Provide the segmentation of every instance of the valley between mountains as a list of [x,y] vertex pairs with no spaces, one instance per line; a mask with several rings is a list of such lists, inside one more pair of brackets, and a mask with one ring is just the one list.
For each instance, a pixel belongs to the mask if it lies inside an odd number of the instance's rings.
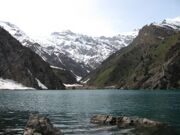
[[140,29],[137,29],[131,32],[117,35],[112,37],[107,37],[103,36],[99,37],[93,37],[81,34],[75,33],[69,30],[61,32],[52,32],[49,36],[34,39],[25,34],[19,27],[9,22],[0,21],[0,89],[65,89],[65,85],[79,84],[80,87],[82,83],[85,87],[96,88],[109,88],[132,89],[176,89],[180,88],[180,19],[178,16],[176,19],[166,20],[160,23],[154,23],[147,25]]

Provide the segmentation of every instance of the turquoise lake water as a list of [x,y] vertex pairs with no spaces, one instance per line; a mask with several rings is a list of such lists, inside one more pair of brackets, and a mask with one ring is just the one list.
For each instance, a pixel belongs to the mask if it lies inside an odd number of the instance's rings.
[[129,116],[133,116],[144,117],[159,121],[164,122],[172,126],[176,129],[180,129],[180,91],[156,91],[134,90],[86,90],[50,91],[14,91],[0,90],[0,134],[10,133],[15,134],[22,134],[28,118],[31,113],[37,113],[45,115],[49,117],[52,122],[55,126],[60,128],[64,134],[89,135],[93,134],[98,135],[126,134],[127,130],[119,130],[114,126],[101,126],[95,125],[90,123],[90,119],[93,115],[100,114],[109,114],[117,116],[122,115]]

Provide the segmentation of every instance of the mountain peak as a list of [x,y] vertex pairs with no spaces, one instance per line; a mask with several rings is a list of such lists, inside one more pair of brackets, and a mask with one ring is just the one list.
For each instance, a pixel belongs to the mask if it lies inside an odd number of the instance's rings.
[[54,32],[50,34],[53,36],[60,36],[73,35],[77,35],[75,33],[70,30],[65,30],[61,32]]
[[155,25],[169,29],[179,30],[178,31],[180,30],[180,16],[179,16],[175,18],[171,18],[165,19],[160,23],[153,23],[153,25]]
[[10,33],[12,35],[25,46],[27,45],[25,41],[28,41],[26,40],[33,42],[35,42],[28,36],[27,35],[27,34],[22,31],[19,27],[9,22],[4,21],[0,21],[0,26]]
[[63,30],[62,33],[66,33],[73,34],[75,33],[70,30],[68,28],[67,30]]

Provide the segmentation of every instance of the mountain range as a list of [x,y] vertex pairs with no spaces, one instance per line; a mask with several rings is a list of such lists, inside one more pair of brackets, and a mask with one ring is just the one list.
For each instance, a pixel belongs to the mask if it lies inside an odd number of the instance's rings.
[[[75,83],[74,76],[78,82],[81,78],[85,76],[100,65],[101,63],[102,62],[112,54],[131,43],[133,39],[137,36],[139,30],[135,30],[132,32],[124,34],[120,34],[116,36],[110,37],[100,36],[102,37],[93,37],[81,34],[74,33],[69,30],[61,32],[55,32],[51,33],[48,37],[33,39],[26,35],[20,28],[13,24],[8,22],[0,22],[0,26],[7,30],[10,33],[25,46],[29,48],[35,52],[47,62],[51,65],[52,68],[61,69],[62,73],[64,69],[65,70],[71,74],[71,78],[72,78],[70,82],[66,81],[64,82],[67,83]],[[70,79],[65,79],[68,80]]]
[[64,89],[64,85],[61,83],[68,84],[72,84],[76,83],[80,80],[89,86],[102,87],[107,87],[133,89],[145,88],[158,89],[170,89],[179,88],[180,83],[179,79],[180,77],[179,73],[180,67],[179,63],[180,57],[179,59],[180,22],[180,18],[178,17],[174,19],[167,19],[160,23],[153,23],[149,25],[145,25],[141,30],[135,30],[132,32],[111,37],[107,37],[103,36],[99,37],[93,37],[81,34],[75,33],[69,30],[61,32],[52,32],[49,36],[34,39],[25,34],[20,28],[13,24],[8,22],[0,22],[1,29],[0,30],[0,44],[1,42],[0,51],[1,58],[0,75],[0,85],[4,87],[6,83],[15,85],[24,88],[49,89]]

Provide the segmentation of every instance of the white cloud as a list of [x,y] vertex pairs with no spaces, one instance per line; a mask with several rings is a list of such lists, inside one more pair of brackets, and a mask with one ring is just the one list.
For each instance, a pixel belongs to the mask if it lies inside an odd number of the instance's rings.
[[103,16],[98,15],[98,10],[96,10],[96,0],[0,0],[1,4],[0,13],[0,20],[4,21],[8,21],[13,23],[17,25],[28,34],[31,36],[37,36],[49,34],[50,32],[57,31],[61,31],[67,29],[69,29],[75,32],[98,36],[96,35],[109,35],[113,34],[113,31],[111,27],[110,22],[107,21],[107,19],[102,17]]
[[176,22],[180,22],[180,16],[178,16],[174,18],[168,18],[166,19],[167,21],[172,23],[173,21],[173,23]]

